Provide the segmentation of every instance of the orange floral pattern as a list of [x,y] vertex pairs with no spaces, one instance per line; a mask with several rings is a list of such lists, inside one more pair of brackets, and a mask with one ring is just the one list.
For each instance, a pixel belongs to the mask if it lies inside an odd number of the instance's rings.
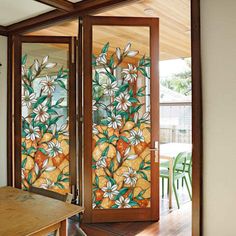
[[144,56],[139,57],[137,65],[126,63],[126,59],[133,58],[139,55],[139,51],[131,50],[131,45],[129,42],[123,49],[117,48],[115,52],[109,53],[110,57],[108,59],[108,53],[110,46],[108,42],[102,49],[100,55],[93,55],[93,68],[94,72],[93,77],[93,150],[92,154],[93,162],[93,209],[128,208],[143,208],[150,207],[151,187],[150,179],[151,177],[151,170],[150,149],[151,135],[150,114],[148,100],[148,82],[149,78],[150,59]]

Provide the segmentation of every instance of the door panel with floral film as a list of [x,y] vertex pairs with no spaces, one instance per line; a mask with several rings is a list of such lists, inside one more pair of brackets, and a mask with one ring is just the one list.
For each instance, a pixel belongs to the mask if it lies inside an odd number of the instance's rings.
[[[91,94],[92,98],[91,103],[92,109],[92,151],[91,156],[85,156],[85,158],[91,158],[92,179],[91,183],[92,193],[92,198],[91,205],[93,218],[92,221],[100,221],[99,216],[104,213],[105,221],[119,221],[123,218],[112,212],[122,210],[123,215],[133,209],[142,210],[144,216],[146,211],[150,220],[153,205],[153,201],[159,201],[151,198],[156,196],[153,192],[153,177],[154,163],[153,154],[150,150],[153,146],[154,137],[157,137],[158,129],[158,119],[157,114],[151,112],[153,104],[151,100],[151,87],[152,81],[155,77],[152,72],[151,68],[152,62],[151,41],[150,36],[151,30],[149,26],[144,24],[139,26],[120,25],[118,16],[113,22],[117,20],[114,26],[107,26],[106,23],[110,19],[104,17],[103,24],[99,23],[100,18],[96,16],[95,25],[92,23],[91,32],[92,58],[91,62],[92,78]],[[137,35],[136,41],[130,36],[131,33],[142,31],[142,35]],[[124,220],[132,220],[132,217],[124,216]],[[158,91],[156,91],[157,100],[156,106],[158,106]],[[152,124],[154,117],[157,123]],[[156,136],[152,135],[154,131]]]
[[21,128],[21,172],[22,188],[27,190],[31,184],[36,187],[42,188],[61,193],[71,192],[71,175],[70,162],[73,158],[70,152],[71,148],[70,146],[71,142],[70,125],[69,100],[74,98],[69,96],[70,92],[70,65],[69,60],[70,45],[65,43],[28,43],[22,43],[22,56],[21,65],[22,69],[21,84],[22,103],[21,116],[22,123]]

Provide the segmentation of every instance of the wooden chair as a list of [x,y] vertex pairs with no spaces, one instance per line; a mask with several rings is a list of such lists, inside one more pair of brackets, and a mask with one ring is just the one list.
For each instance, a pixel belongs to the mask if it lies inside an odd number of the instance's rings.
[[[34,187],[35,186],[30,186],[29,188],[29,192],[41,195],[47,197],[59,200],[64,202],[71,203],[73,198],[73,195],[70,193],[68,193],[64,195],[51,191],[45,189]],[[80,228],[77,228],[78,234],[78,236],[84,236],[88,235]],[[47,235],[50,236],[57,236],[59,232],[58,233],[58,228],[56,231],[49,234]]]
[[73,195],[69,193],[68,193],[64,195],[51,191],[44,189],[31,186],[30,185],[29,192],[37,194],[48,197],[59,200],[64,202],[71,203],[73,198]]

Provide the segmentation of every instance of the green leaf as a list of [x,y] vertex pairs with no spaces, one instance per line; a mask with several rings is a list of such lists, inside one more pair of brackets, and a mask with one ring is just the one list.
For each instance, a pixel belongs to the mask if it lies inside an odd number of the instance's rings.
[[114,62],[114,56],[113,54],[110,58],[109,67],[112,68],[113,68]]
[[120,87],[118,92],[124,92],[129,86],[129,84],[125,84],[121,86]]
[[129,99],[130,102],[135,103],[139,102],[139,100],[137,98],[131,97]]
[[57,178],[58,183],[60,180],[61,182],[62,176],[63,178],[63,173],[60,173]]
[[137,202],[135,201],[131,201],[130,200],[129,205],[134,206],[139,206]]
[[140,67],[138,69],[142,74],[144,77],[150,78],[147,73],[145,69]]
[[129,114],[126,112],[125,111],[122,111],[118,113],[120,114],[122,118],[125,118],[126,122],[129,118]]
[[26,90],[28,90],[31,95],[34,91],[34,89],[27,84],[25,82],[24,85],[22,86],[24,86]]
[[114,161],[111,161],[109,168],[110,172],[113,173],[114,171]]
[[45,155],[47,155],[47,151],[43,148],[39,148],[37,149]]
[[147,166],[142,169],[144,170],[151,170],[151,166]]
[[128,138],[124,136],[120,136],[120,138],[124,141],[128,143],[129,141],[129,139]]
[[96,66],[96,57],[93,53],[92,56],[92,66]]
[[69,182],[71,180],[68,178],[64,178],[60,181],[63,182]]
[[141,169],[142,170],[145,164],[145,162],[143,160],[140,164],[139,169]]
[[144,178],[146,180],[148,180],[148,178],[146,174],[142,171],[138,171],[137,173],[141,175],[143,179]]
[[58,116],[54,118],[49,120],[49,126],[51,126],[51,125],[56,123],[61,117],[62,116]]
[[64,98],[61,98],[54,104],[57,105],[61,104],[64,100]]
[[102,49],[101,53],[107,53],[107,52],[109,48],[109,42],[107,42]]
[[60,183],[56,182],[55,185],[61,189],[64,189],[64,185],[63,185]]
[[110,181],[112,185],[115,185],[116,183],[116,181],[112,178],[110,176],[106,176],[106,178]]
[[96,187],[97,186],[99,186],[99,179],[97,175],[95,178]]
[[106,119],[102,119],[104,120],[101,120],[100,124],[103,125],[107,126],[109,123]]
[[29,172],[27,180],[29,184],[31,184],[32,178],[32,172]]
[[67,90],[66,86],[63,81],[59,80],[57,80],[59,86],[64,89]]
[[48,109],[47,112],[48,114],[53,115],[58,115],[58,114],[55,110],[51,109]]
[[109,139],[109,143],[113,143],[111,142],[116,141],[118,140],[118,137],[115,135],[112,135]]
[[35,104],[34,103],[34,108],[38,108],[36,107],[41,104],[47,99],[47,95],[46,95],[39,97],[39,98]]
[[26,165],[27,161],[27,158],[26,158],[22,161],[21,166],[21,168],[24,169]]
[[115,200],[117,200],[129,190],[129,188],[125,187],[119,190],[119,194],[116,196]]
[[31,68],[28,68],[27,75],[27,76],[30,81],[32,76],[32,72]]
[[112,74],[109,72],[107,70],[105,74],[111,79],[111,83],[112,82],[116,81],[116,77]]
[[107,143],[107,138],[103,137],[104,138],[100,138],[96,143],[96,145],[105,143],[106,141]]
[[118,208],[118,205],[113,205],[111,208],[115,209]]
[[21,64],[24,65],[26,64],[27,58],[27,54],[26,54],[22,56]]
[[137,92],[137,93],[141,93],[141,92],[145,91],[146,87],[147,86],[142,86],[144,87],[139,88]]
[[36,151],[37,150],[33,147],[30,147],[27,151],[28,154],[32,154],[31,153]]
[[106,157],[108,153],[109,149],[109,146],[107,146],[102,153],[101,157],[102,155],[102,157]]

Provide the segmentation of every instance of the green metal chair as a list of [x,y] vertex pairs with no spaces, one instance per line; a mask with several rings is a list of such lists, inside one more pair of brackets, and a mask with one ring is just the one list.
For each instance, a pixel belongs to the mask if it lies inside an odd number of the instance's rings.
[[[173,170],[173,187],[174,193],[176,200],[178,208],[180,208],[180,206],[177,191],[176,181],[180,179],[182,179],[184,180],[187,187],[188,193],[191,200],[192,200],[192,198],[189,186],[186,178],[186,174],[185,170],[186,168],[186,164],[188,153],[184,152],[178,154],[174,161]],[[169,181],[170,176],[169,175],[169,169],[167,168],[163,168],[163,166],[160,170],[160,177],[162,178],[162,182],[165,178]]]
[[[192,187],[192,153],[188,152],[186,154],[186,165],[184,170],[187,175],[188,175],[189,181]],[[177,170],[181,172],[182,170],[182,165],[180,164],[181,165],[177,165]],[[184,184],[184,181],[182,178],[182,188]],[[177,189],[178,187],[178,180],[177,182]]]

